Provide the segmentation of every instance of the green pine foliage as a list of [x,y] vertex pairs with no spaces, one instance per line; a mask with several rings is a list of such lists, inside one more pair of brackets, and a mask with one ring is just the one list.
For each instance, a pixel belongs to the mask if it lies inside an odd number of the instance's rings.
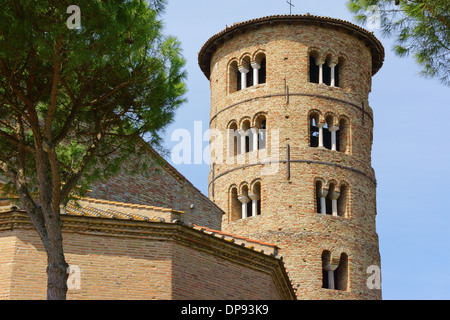
[[[16,192],[20,200],[20,207],[27,212],[46,249],[47,257],[48,299],[65,299],[67,290],[67,264],[64,257],[60,216],[61,206],[73,197],[83,195],[94,181],[105,179],[129,166],[131,172],[145,171],[149,164],[148,153],[144,158],[147,143],[155,147],[160,146],[161,132],[172,121],[176,110],[184,101],[186,74],[180,44],[175,38],[164,35],[160,16],[166,1],[158,0],[76,0],[79,11],[67,10],[74,2],[63,0],[1,0],[0,8],[0,178],[9,182],[6,191]],[[79,16],[80,26],[75,18]]]
[[450,0],[349,0],[348,5],[349,10],[355,14],[356,21],[364,24],[367,20],[370,6],[378,6],[381,13],[381,29],[384,35],[395,37],[396,41],[393,50],[398,56],[402,57],[412,55],[421,67],[420,75],[426,77],[437,78],[446,86],[450,85]]
[[[27,0],[4,0],[0,5],[0,134],[0,161],[3,172],[8,167],[11,173],[15,173],[18,145],[25,154],[26,174],[30,185],[36,185],[36,167],[33,150],[41,147],[36,139],[45,141],[57,155],[61,185],[71,184],[85,190],[91,182],[117,172],[121,162],[137,152],[138,141],[143,138],[155,147],[159,146],[161,132],[173,119],[176,109],[184,102],[185,82],[184,60],[181,53],[180,43],[174,38],[163,34],[163,27],[159,17],[164,8],[164,1],[116,0],[112,1],[84,0],[75,2],[80,9],[81,29],[68,29],[67,21],[71,14],[66,11],[73,1]],[[64,190],[64,197],[70,193]],[[77,174],[79,170],[83,171],[82,175]],[[55,73],[56,64],[59,70]]]

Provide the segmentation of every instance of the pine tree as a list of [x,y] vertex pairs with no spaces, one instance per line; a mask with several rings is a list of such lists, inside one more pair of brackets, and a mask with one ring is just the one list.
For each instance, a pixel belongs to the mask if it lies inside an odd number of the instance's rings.
[[185,84],[184,61],[178,41],[174,37],[164,36],[160,17],[165,7],[165,1],[123,0],[100,1],[96,0],[79,0],[76,7],[69,0],[2,0],[0,8],[0,175],[6,178],[12,191],[16,192],[23,210],[27,212],[44,245],[47,255],[48,299],[66,299],[67,263],[64,256],[60,214],[61,208],[70,198],[83,193],[91,182],[114,174],[125,160],[138,153],[143,140],[154,146],[159,146],[161,132],[172,120],[177,107],[184,102]]
[[367,21],[372,11],[373,6],[377,6],[381,14],[381,29],[384,35],[389,36],[396,36],[396,41],[393,50],[398,56],[403,57],[411,54],[422,68],[420,75],[432,78],[438,78],[445,85],[450,86],[450,0],[350,0],[348,3],[349,10],[354,13],[357,21],[363,23]]

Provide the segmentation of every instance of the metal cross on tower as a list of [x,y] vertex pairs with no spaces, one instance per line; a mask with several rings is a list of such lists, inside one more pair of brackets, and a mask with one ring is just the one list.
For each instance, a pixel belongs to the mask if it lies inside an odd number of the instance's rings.
[[292,4],[292,1],[291,0],[287,0],[289,1],[285,1],[290,5],[290,14],[292,14],[292,7],[296,7]]

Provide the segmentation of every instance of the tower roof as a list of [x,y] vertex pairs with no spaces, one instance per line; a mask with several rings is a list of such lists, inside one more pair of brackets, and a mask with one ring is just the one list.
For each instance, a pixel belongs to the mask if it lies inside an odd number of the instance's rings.
[[266,25],[272,25],[282,23],[294,24],[317,25],[324,27],[339,29],[347,32],[348,34],[357,36],[360,40],[365,42],[366,46],[370,48],[373,58],[372,71],[372,75],[376,74],[382,66],[384,61],[385,55],[384,47],[374,34],[356,25],[344,20],[327,17],[306,14],[304,15],[278,15],[270,16],[249,20],[244,22],[236,23],[213,36],[204,44],[199,53],[198,59],[199,65],[205,75],[209,80],[210,74],[210,64],[212,55],[215,51],[217,46],[237,34],[244,32],[250,28],[257,28]]

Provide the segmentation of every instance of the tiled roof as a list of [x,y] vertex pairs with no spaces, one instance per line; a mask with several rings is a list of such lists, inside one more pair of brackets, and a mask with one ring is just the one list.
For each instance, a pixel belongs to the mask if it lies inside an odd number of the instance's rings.
[[202,226],[192,225],[193,228],[200,231],[228,241],[244,247],[274,256],[278,257],[278,247],[274,244],[267,243],[260,241],[244,237],[238,236],[232,234],[217,230],[213,230]]
[[306,14],[304,15],[274,15],[250,20],[234,24],[213,36],[206,42],[199,52],[198,60],[199,66],[205,75],[209,80],[210,74],[210,64],[211,56],[214,51],[217,44],[223,42],[226,38],[233,37],[233,34],[247,28],[254,28],[262,25],[280,23],[319,24],[323,26],[337,27],[345,29],[350,33],[356,35],[366,42],[367,46],[372,50],[373,62],[372,75],[376,74],[383,64],[385,56],[384,48],[380,41],[376,38],[374,34],[354,24],[344,20],[328,17]]
[[73,204],[69,204],[61,210],[61,214],[68,215],[85,216],[89,217],[106,218],[142,221],[152,221],[162,222],[163,218],[151,218],[137,214],[133,213],[127,213],[121,212],[114,210],[108,209],[104,210],[96,209],[98,208],[88,206],[84,207],[79,207]]

